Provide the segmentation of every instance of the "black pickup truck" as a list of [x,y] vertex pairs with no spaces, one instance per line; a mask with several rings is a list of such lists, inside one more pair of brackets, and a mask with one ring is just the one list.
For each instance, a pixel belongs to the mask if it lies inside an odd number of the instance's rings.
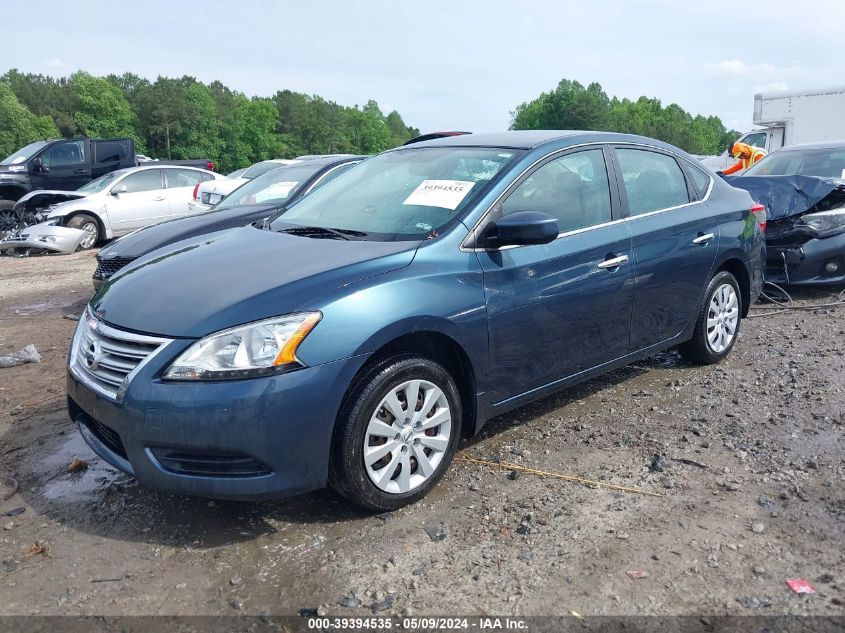
[[[133,140],[128,138],[106,139],[80,138],[39,141],[25,146],[0,162],[0,210],[9,210],[23,196],[35,190],[71,191],[111,171],[148,163],[136,155]],[[161,164],[177,164],[213,170],[214,166],[210,160],[170,160],[154,162]]]

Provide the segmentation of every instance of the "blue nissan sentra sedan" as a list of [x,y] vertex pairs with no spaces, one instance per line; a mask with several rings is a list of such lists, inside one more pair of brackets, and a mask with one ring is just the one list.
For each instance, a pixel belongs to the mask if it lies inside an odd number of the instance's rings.
[[487,419],[590,377],[671,347],[698,364],[720,362],[736,343],[740,322],[762,287],[764,217],[747,192],[733,188],[679,149],[649,138],[597,132],[531,131],[443,138],[389,151],[368,159],[301,200],[270,223],[213,233],[171,244],[135,260],[98,291],[80,322],[71,345],[67,383],[69,413],[88,443],[104,459],[151,488],[219,498],[252,499],[290,495],[330,485],[353,502],[376,511],[392,510],[420,499],[442,478],[462,436],[476,434]]

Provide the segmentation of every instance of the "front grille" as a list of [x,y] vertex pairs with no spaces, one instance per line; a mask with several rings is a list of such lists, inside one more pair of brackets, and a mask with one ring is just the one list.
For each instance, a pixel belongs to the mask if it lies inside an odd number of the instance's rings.
[[99,441],[103,443],[108,449],[124,459],[128,459],[125,449],[119,434],[115,431],[90,417],[86,416],[83,423]]
[[136,259],[137,258],[115,258],[103,259],[98,254],[97,258],[98,264],[96,271],[95,269],[94,277],[98,279],[105,280],[109,278],[121,269]]
[[88,386],[101,394],[113,399],[119,399],[125,386],[135,372],[170,340],[126,332],[106,325],[86,311],[77,328],[72,347],[69,363],[71,371]]
[[155,448],[152,452],[161,465],[167,470],[176,474],[217,477],[251,477],[267,475],[271,473],[270,469],[259,461],[249,456],[240,454],[211,454],[198,452]]

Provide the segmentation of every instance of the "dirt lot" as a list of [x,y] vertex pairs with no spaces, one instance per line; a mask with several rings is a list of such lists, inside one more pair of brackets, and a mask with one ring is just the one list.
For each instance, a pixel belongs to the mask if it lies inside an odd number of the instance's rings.
[[[91,293],[92,254],[0,260],[0,355],[34,342],[44,361],[0,371],[0,474],[17,476],[21,489],[0,506],[0,614],[294,614],[305,607],[333,614],[618,614],[845,614],[845,346],[843,309],[820,309],[747,320],[734,352],[723,365],[702,368],[685,365],[675,353],[663,354],[497,419],[463,449],[470,456],[503,460],[659,493],[659,497],[621,492],[456,461],[442,484],[423,503],[390,515],[372,516],[360,513],[328,491],[272,503],[222,503],[145,491],[98,459],[83,442],[63,412],[65,347],[76,323],[64,315],[79,315]],[[794,595],[784,581],[789,578],[807,578],[817,589],[815,595]],[[84,473],[70,473],[67,466],[76,457],[89,463]],[[820,302],[830,294],[803,292],[802,303]],[[644,570],[648,577],[631,578],[631,570]]]

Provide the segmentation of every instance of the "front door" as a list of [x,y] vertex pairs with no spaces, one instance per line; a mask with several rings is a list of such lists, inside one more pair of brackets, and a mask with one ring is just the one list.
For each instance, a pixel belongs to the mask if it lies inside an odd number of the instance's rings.
[[683,331],[690,319],[697,318],[703,290],[707,283],[718,247],[719,225],[717,216],[702,202],[695,200],[700,196],[686,177],[675,157],[668,153],[643,148],[617,147],[615,153],[622,184],[621,193],[633,241],[632,248],[636,273],[631,331],[631,350],[636,351],[672,339]]
[[30,170],[30,178],[35,189],[72,190],[77,189],[91,180],[91,167],[86,155],[87,149],[87,140],[71,140],[54,144],[45,152],[39,156],[42,162],[42,171]]
[[166,197],[161,169],[146,169],[128,175],[113,185],[107,198],[106,207],[110,224],[115,235],[121,235],[139,228],[170,219],[170,207]]
[[539,211],[557,217],[561,235],[551,244],[479,251],[487,303],[490,353],[491,397],[496,403],[625,355],[628,349],[633,288],[630,256],[631,238],[626,225],[618,216],[616,191],[609,186],[606,152],[600,148],[570,152],[551,158],[525,177],[494,212],[491,220],[516,211]]

